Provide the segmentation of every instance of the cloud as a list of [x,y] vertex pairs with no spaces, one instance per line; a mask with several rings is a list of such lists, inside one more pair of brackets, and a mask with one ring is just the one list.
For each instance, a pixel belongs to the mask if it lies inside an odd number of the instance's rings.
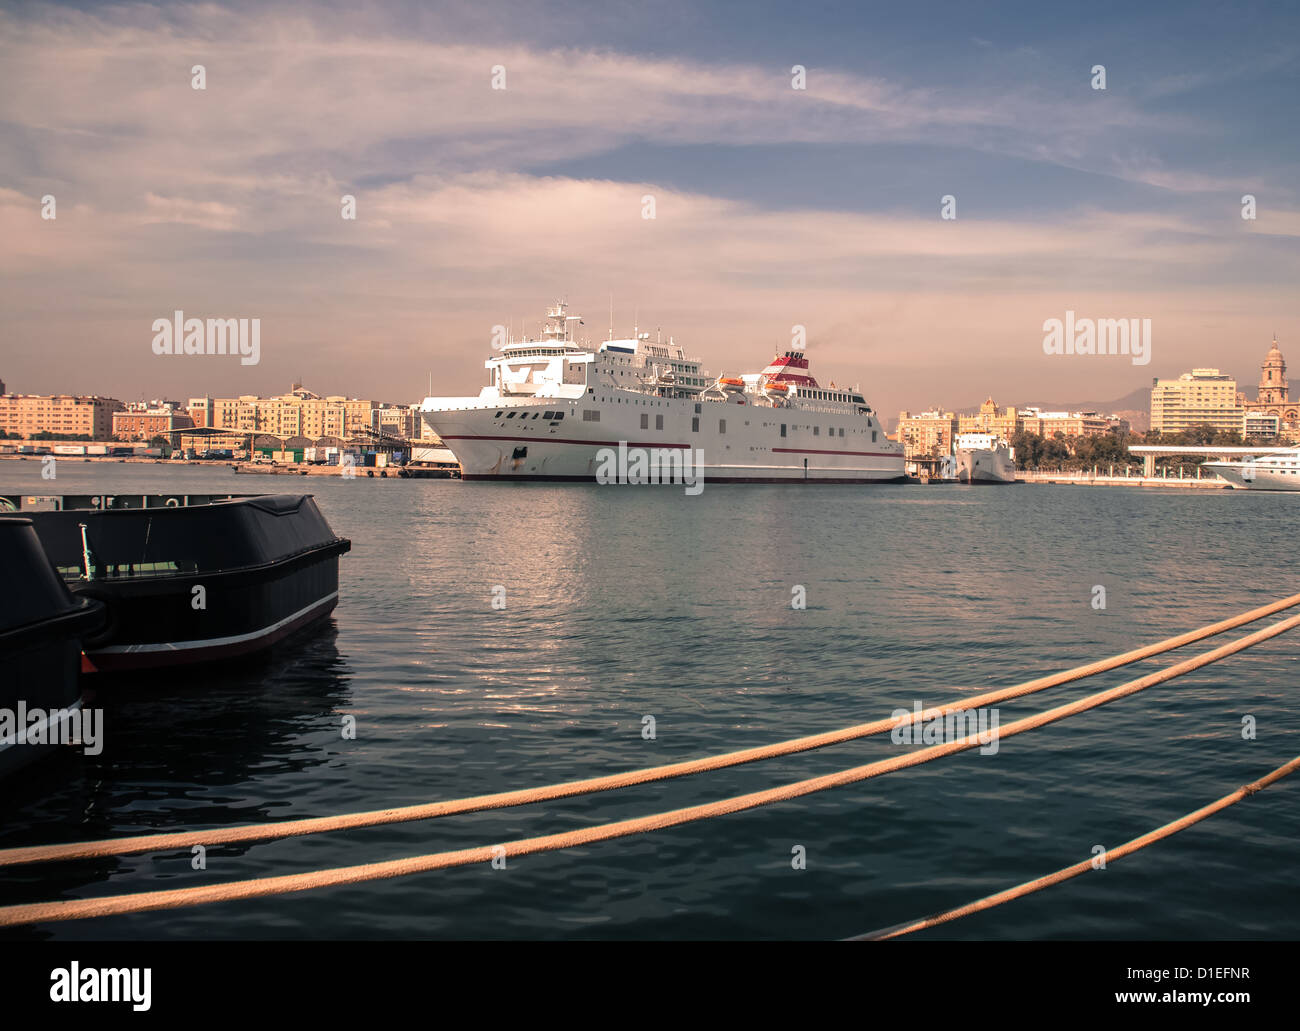
[[[99,183],[129,184],[147,175],[163,196],[189,185],[218,190],[241,187],[249,175],[300,174],[325,169],[345,181],[393,174],[395,167],[418,172],[450,172],[481,168],[509,170],[600,152],[630,140],[723,145],[910,142],[985,150],[1125,176],[1125,165],[1109,163],[1096,143],[1113,133],[1191,132],[1195,126],[1166,112],[1154,119],[1117,96],[1100,103],[1088,90],[1057,97],[1017,81],[994,86],[913,86],[815,65],[808,70],[807,90],[792,90],[789,68],[649,57],[589,48],[543,49],[405,36],[378,28],[359,36],[348,19],[325,13],[312,18],[279,9],[232,10],[209,5],[157,9],[140,6],[45,16],[0,15],[0,114],[43,159],[20,180],[91,157]],[[192,90],[190,68],[204,65],[207,90]],[[506,90],[490,89],[493,67],[505,68]]]
[[144,198],[146,211],[143,217],[145,223],[172,223],[190,225],[205,229],[229,230],[235,227],[240,211],[234,206],[211,201],[198,201],[176,197],[163,197],[150,192]]

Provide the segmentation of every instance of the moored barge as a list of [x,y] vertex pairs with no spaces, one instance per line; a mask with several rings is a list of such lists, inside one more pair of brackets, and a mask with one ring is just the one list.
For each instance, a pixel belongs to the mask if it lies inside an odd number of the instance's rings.
[[334,534],[311,495],[144,495],[16,496],[0,499],[29,517],[48,558],[74,594],[102,601],[109,612],[106,627],[83,643],[86,672],[135,670],[213,661],[255,653],[328,616],[338,602],[338,557],[350,550],[351,542]]

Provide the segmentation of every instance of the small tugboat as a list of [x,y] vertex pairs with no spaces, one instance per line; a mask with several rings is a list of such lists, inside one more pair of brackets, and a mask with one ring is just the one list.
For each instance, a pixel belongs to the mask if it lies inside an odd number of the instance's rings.
[[10,588],[0,593],[0,778],[49,752],[68,739],[69,723],[81,706],[80,668],[81,638],[101,627],[105,618],[104,604],[90,598],[72,596],[51,565],[28,518],[0,517],[0,564]]
[[107,626],[84,642],[86,672],[143,669],[211,661],[254,653],[329,615],[338,601],[338,557],[350,550],[350,541],[335,535],[310,495],[213,496],[95,495],[0,497],[0,506],[17,504],[30,519],[49,560],[74,594],[103,601],[108,611]]

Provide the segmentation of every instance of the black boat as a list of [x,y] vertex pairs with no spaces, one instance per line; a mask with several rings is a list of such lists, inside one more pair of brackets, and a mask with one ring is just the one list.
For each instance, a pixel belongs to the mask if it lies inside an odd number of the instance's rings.
[[28,518],[0,517],[0,570],[7,588],[0,592],[0,776],[4,776],[67,740],[70,723],[81,707],[82,694],[79,682],[82,637],[102,626],[105,618],[104,604],[89,597],[73,597],[52,567]]
[[108,626],[84,642],[86,672],[132,670],[212,661],[254,653],[328,616],[338,601],[338,557],[350,549],[350,541],[334,534],[311,495],[81,495],[0,497],[0,504],[18,505],[31,520],[49,559],[75,595],[102,600],[108,608]]

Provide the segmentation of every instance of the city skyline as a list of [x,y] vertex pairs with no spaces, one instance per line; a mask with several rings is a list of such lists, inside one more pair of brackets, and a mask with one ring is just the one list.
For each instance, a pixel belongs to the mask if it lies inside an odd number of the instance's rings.
[[[1000,399],[1019,407],[1046,407],[1110,414],[1128,411],[1123,405],[1138,399],[1149,399],[1152,387],[1159,382],[1191,375],[1193,369],[1189,368],[1163,376],[1149,377],[1150,382],[1136,387],[1125,395],[1104,399],[1061,399],[1041,396]],[[0,378],[0,394],[20,395],[94,397],[120,401],[129,407],[159,404],[173,404],[183,408],[193,400],[212,399],[219,397],[219,392],[200,390],[183,390],[149,396],[142,393],[134,398],[99,391],[81,392],[57,390],[41,395],[33,391],[13,390]],[[361,395],[324,389],[322,394],[313,388],[318,385],[300,377],[293,380],[286,390],[252,390],[243,394],[226,396],[234,398],[273,398],[304,390],[323,398],[359,400]],[[916,412],[949,410],[966,414],[975,414],[987,400],[994,400],[995,389],[974,391],[985,396],[985,401],[976,400],[966,404],[930,401],[913,404],[907,409]],[[1254,384],[1252,378],[1232,375],[1221,365],[1208,368],[1233,379],[1246,391]],[[421,399],[407,400],[388,397],[373,397],[376,402],[392,405],[418,407]],[[887,420],[891,417],[882,412]],[[1208,367],[1198,366],[1203,371]]]

